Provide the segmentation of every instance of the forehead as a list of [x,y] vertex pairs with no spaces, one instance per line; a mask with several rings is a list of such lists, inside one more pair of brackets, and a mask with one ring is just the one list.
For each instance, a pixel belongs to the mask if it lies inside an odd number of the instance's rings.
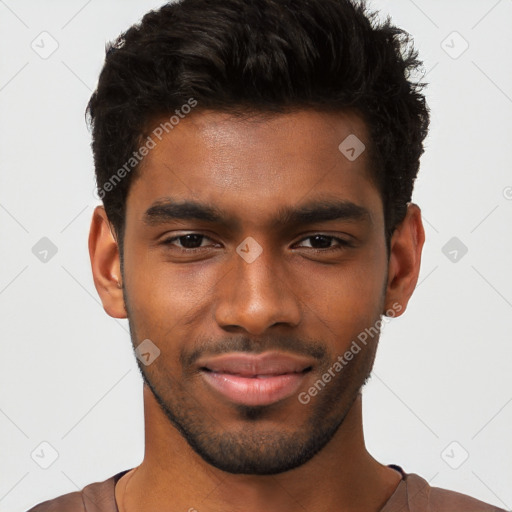
[[300,111],[286,114],[262,115],[247,118],[214,111],[204,111],[191,114],[158,138],[150,132],[155,144],[143,161],[139,172],[129,191],[127,214],[135,208],[138,218],[152,203],[171,197],[181,200],[192,200],[214,204],[233,215],[247,214],[249,221],[260,222],[284,205],[293,205],[320,197],[328,197],[377,206],[380,197],[372,181],[369,166],[367,129],[361,118],[352,113],[324,113],[316,111]]

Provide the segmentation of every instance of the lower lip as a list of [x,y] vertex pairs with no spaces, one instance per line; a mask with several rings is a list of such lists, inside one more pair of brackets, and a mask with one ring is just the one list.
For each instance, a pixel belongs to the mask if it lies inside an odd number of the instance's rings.
[[269,405],[284,399],[296,393],[302,382],[306,374],[305,372],[299,373],[293,373],[264,377],[243,377],[239,375],[209,371],[201,371],[202,376],[211,387],[233,403],[241,404],[251,406],[256,406]]

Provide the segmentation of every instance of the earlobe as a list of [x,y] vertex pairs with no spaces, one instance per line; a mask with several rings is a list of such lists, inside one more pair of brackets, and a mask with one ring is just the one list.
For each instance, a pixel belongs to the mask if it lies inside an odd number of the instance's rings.
[[390,244],[390,255],[388,267],[388,276],[385,306],[386,311],[392,310],[396,313],[392,316],[400,316],[405,310],[417,283],[420,269],[422,250],[425,238],[420,209],[415,203],[409,203],[406,215],[393,234]]
[[93,213],[89,236],[89,251],[94,283],[105,310],[109,315],[115,318],[127,318],[122,289],[123,287],[121,279],[120,264],[120,256],[117,242],[103,206],[97,206]]

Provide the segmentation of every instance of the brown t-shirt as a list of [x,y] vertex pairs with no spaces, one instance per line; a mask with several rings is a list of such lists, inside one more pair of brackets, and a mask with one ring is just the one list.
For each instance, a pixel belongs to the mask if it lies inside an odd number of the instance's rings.
[[[402,478],[397,487],[380,512],[506,512],[505,510],[483,502],[469,496],[452,491],[430,486],[422,477],[413,473],[405,473],[400,466],[388,465],[402,474]],[[130,470],[125,470],[102,482],[93,483],[88,485],[78,492],[73,492],[42,503],[32,508],[27,512],[119,512],[115,499],[115,486],[118,480]]]

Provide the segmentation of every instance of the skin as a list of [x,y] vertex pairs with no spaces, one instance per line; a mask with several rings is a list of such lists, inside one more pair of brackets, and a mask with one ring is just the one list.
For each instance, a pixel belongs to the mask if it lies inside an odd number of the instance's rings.
[[[147,366],[138,361],[144,379],[145,451],[143,463],[119,480],[115,497],[121,512],[173,510],[268,512],[295,512],[298,507],[310,512],[343,511],[379,511],[400,483],[401,474],[375,460],[366,449],[363,435],[361,389],[371,372],[379,335],[372,337],[357,355],[307,404],[300,403],[297,394],[269,406],[249,407],[232,404],[206,385],[197,366],[197,356],[242,351],[257,353],[273,349],[311,356],[312,366],[298,392],[307,391],[350,346],[360,333],[376,323],[387,309],[402,315],[417,283],[424,237],[419,206],[409,203],[406,217],[393,233],[389,259],[386,254],[382,200],[370,176],[367,150],[352,163],[337,148],[350,133],[369,145],[365,123],[354,113],[326,113],[306,110],[266,118],[240,119],[215,111],[198,111],[181,121],[146,157],[127,197],[123,273],[115,234],[101,205],[94,210],[89,241],[94,282],[106,312],[114,318],[129,318],[133,346],[148,338],[160,349],[160,355]],[[369,212],[363,219],[337,219],[297,225],[271,222],[283,207],[294,208],[318,199],[353,202]],[[167,198],[175,202],[189,200],[212,204],[227,214],[227,224],[191,219],[146,223],[143,215],[152,205]],[[262,254],[249,264],[235,250],[249,236],[262,247]],[[191,232],[206,235],[202,238],[172,239]],[[335,237],[351,243],[340,245]],[[201,249],[187,253],[187,246]],[[316,235],[335,238],[307,238]]]

